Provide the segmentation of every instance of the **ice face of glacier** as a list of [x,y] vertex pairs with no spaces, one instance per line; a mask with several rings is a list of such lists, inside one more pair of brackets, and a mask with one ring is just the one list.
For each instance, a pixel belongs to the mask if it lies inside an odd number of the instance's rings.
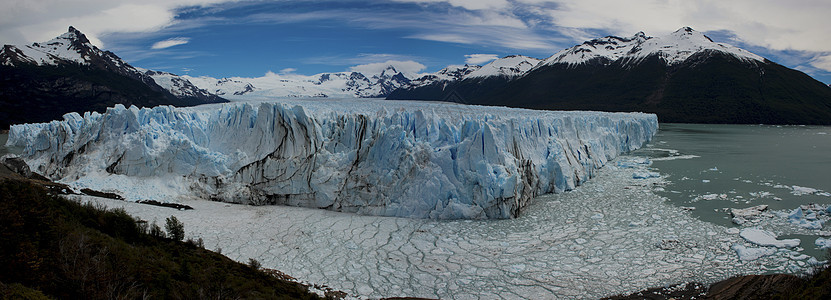
[[[345,100],[313,101],[295,100],[291,102],[238,103],[190,108],[159,107],[143,108],[116,106],[105,113],[67,114],[62,121],[39,124],[16,125],[11,128],[8,145],[26,146],[23,156],[34,169],[50,177],[69,183],[87,177],[125,176],[139,178],[177,176],[177,182],[187,182],[189,191],[201,197],[236,203],[291,205],[386,216],[445,219],[509,218],[517,216],[530,199],[539,194],[569,190],[592,177],[596,170],[621,153],[637,149],[652,137],[658,127],[656,115],[637,113],[559,112],[407,101]],[[142,195],[124,195],[135,200]]]

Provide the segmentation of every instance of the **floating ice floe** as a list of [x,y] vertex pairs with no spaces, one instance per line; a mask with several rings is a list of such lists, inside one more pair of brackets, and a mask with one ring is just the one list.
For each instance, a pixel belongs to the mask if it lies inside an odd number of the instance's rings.
[[768,205],[759,205],[742,209],[732,208],[730,211],[733,217],[732,222],[739,225],[743,225],[749,222],[753,223],[757,223],[760,221],[759,217],[768,209]]
[[798,247],[801,241],[798,239],[788,239],[778,240],[775,235],[771,232],[759,229],[753,228],[746,228],[741,230],[740,236],[749,242],[761,246],[767,247],[788,248]]
[[616,163],[617,168],[618,167],[625,168],[640,168],[642,167],[651,165],[651,160],[645,157],[633,157],[631,158],[618,160]]
[[765,256],[769,256],[775,254],[776,250],[772,248],[760,247],[762,248],[751,247],[747,247],[743,245],[739,244],[733,244],[732,248],[737,254],[740,260],[745,261],[753,261]]
[[727,200],[729,195],[725,194],[718,194],[712,193],[714,194],[706,194],[698,196],[693,199],[693,202],[701,200],[709,200],[707,201],[714,200]]
[[[806,229],[813,230],[818,230],[822,229],[822,225],[823,221],[816,219],[816,213],[810,212],[807,216],[803,211],[802,207],[797,207],[799,208],[794,209],[791,213],[787,215],[788,222],[792,224]],[[808,217],[812,217],[809,219]]]
[[641,179],[656,178],[660,178],[660,173],[649,171],[637,171],[632,174],[633,179]]
[[821,249],[831,248],[831,239],[819,237],[819,238],[816,239],[815,244],[815,245]]
[[793,194],[799,196],[805,195],[809,195],[814,194],[824,196],[831,196],[831,194],[824,192],[820,190],[808,187],[804,187],[793,185],[792,187],[791,185],[792,193]]

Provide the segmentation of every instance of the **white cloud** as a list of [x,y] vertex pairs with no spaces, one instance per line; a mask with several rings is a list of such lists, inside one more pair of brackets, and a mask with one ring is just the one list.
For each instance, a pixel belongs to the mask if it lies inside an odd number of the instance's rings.
[[188,43],[190,39],[189,38],[181,37],[175,37],[177,38],[172,38],[154,43],[151,47],[153,49],[163,49],[179,45],[187,44]]
[[284,68],[279,71],[280,74],[288,74],[296,72],[298,70],[295,68]]
[[237,0],[144,0],[140,2],[125,0],[93,0],[77,1],[55,0],[38,0],[14,1],[10,3],[3,3],[3,10],[0,10],[0,42],[11,44],[25,44],[46,41],[66,32],[68,26],[73,26],[85,33],[92,43],[100,47],[105,47],[99,38],[107,33],[146,32],[156,31],[176,23],[174,9],[189,6],[201,6]]
[[[598,31],[621,36],[629,36],[639,31],[655,36],[666,34],[685,26],[690,26],[699,31],[726,31],[735,35],[736,42],[777,50],[793,50],[826,53],[831,51],[831,39],[826,38],[831,21],[827,14],[831,9],[831,0],[793,0],[789,1],[767,0],[700,0],[696,1],[680,0],[640,0],[620,1],[598,0],[514,0],[510,1],[418,0],[394,0],[400,2],[430,4],[443,3],[453,7],[466,9],[467,13],[459,13],[459,9],[447,11],[444,19],[435,11],[428,12],[436,27],[427,26],[408,37],[435,41],[485,45],[528,50],[551,48],[555,43],[565,47],[597,36]],[[566,41],[546,37],[547,32],[554,32],[570,40]],[[815,64],[825,64],[823,59]]]
[[810,62],[810,64],[814,67],[827,71],[831,71],[831,53],[824,53],[826,54],[819,55],[813,58]]
[[404,61],[388,60],[389,61],[364,64],[350,67],[350,71],[359,72],[363,73],[365,75],[370,76],[379,74],[390,66],[394,67],[397,71],[405,74],[406,75],[411,75],[416,74],[426,68],[426,66],[413,60]]
[[401,2],[428,3],[445,3],[449,4],[453,6],[460,7],[471,10],[496,9],[500,9],[504,8],[509,7],[510,3],[505,0],[394,0],[392,1]]
[[685,26],[690,26],[699,31],[717,31],[722,30],[734,33],[741,42],[777,50],[831,51],[831,39],[824,38],[831,27],[831,19],[827,16],[831,8],[831,1],[805,0],[778,1],[774,0],[733,0],[729,1],[713,0],[690,1],[680,0],[657,1],[651,0],[612,1],[594,0],[558,0],[557,8],[546,10],[555,25],[568,28],[589,29],[600,29],[620,35],[630,35],[641,30],[651,35],[661,35]]
[[[629,36],[639,31],[655,36],[665,34],[684,26],[690,26],[700,31],[723,31],[735,35],[736,42],[777,51],[794,50],[818,57],[805,59],[799,63],[828,70],[831,41],[827,36],[831,23],[828,13],[831,9],[830,0],[697,0],[641,0],[619,1],[597,0],[387,0],[392,2],[421,4],[423,9],[375,11],[391,5],[373,6],[373,10],[359,5],[354,9],[332,9],[324,5],[317,9],[247,15],[242,22],[297,23],[320,19],[341,21],[348,25],[371,29],[396,29],[408,38],[473,45],[542,53],[553,53],[563,48],[606,33]],[[63,33],[70,24],[84,32],[93,43],[103,48],[100,37],[115,33],[146,33],[150,36],[163,29],[197,27],[215,23],[210,16],[197,19],[177,20],[179,9],[190,6],[203,7],[226,2],[243,2],[248,0],[81,0],[77,1],[55,0],[1,0],[3,8],[0,12],[0,44],[25,44],[45,41]],[[334,65],[368,64],[383,61],[426,61],[419,57],[364,57],[352,61],[328,63]],[[225,18],[221,13],[227,6],[219,6],[215,8],[217,18]],[[176,45],[170,42],[156,46]],[[257,6],[267,2],[254,1]]]
[[499,56],[494,54],[468,54],[470,55],[465,55],[466,60],[465,61],[466,64],[481,65],[485,64],[486,63],[499,58]]

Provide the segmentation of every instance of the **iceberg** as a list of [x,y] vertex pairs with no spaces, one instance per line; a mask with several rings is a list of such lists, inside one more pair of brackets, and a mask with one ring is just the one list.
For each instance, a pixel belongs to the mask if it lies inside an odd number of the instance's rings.
[[741,230],[740,236],[749,242],[757,245],[766,247],[770,246],[780,248],[791,248],[796,247],[800,245],[801,241],[800,239],[787,239],[779,240],[773,233],[768,231],[755,228],[746,228]]
[[[440,219],[480,219],[516,217],[532,198],[541,194],[570,190],[592,177],[596,170],[620,154],[637,149],[650,140],[659,127],[655,114],[589,112],[583,111],[561,112],[423,102],[355,99],[351,100],[286,100],[278,102],[246,102],[185,108],[166,106],[147,108],[115,106],[102,113],[66,114],[62,121],[12,126],[7,144],[25,147],[22,156],[36,172],[71,185],[75,182],[94,183],[101,190],[123,190],[124,177],[134,179],[171,178],[157,181],[187,189],[186,195],[226,202],[258,205],[275,204],[318,208],[372,215]],[[155,186],[149,185],[145,194],[134,188],[125,198],[133,201],[151,198]]]
[[776,250],[770,248],[760,247],[762,248],[749,247],[739,244],[734,244],[731,248],[736,252],[738,256],[741,261],[753,261],[765,256],[769,256],[775,254]]

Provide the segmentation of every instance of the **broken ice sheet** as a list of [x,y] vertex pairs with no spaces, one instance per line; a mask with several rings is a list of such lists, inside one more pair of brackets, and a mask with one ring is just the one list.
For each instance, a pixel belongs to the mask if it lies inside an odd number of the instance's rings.
[[728,233],[727,228],[693,218],[685,211],[651,192],[650,187],[662,178],[632,179],[632,169],[602,168],[593,180],[570,192],[538,197],[518,218],[503,220],[461,221],[438,221],[368,216],[311,209],[277,206],[252,207],[199,200],[185,201],[195,210],[179,211],[133,203],[94,199],[113,207],[123,207],[130,213],[152,222],[174,215],[184,222],[188,238],[202,238],[209,249],[221,248],[223,254],[242,262],[254,257],[266,267],[280,270],[305,282],[321,284],[359,296],[372,298],[404,296],[451,299],[482,298],[549,298],[553,296],[571,298],[596,298],[686,281],[711,282],[735,275],[765,272],[764,265],[780,265],[798,255],[782,252],[741,261],[733,245],[754,248],[737,235]]

